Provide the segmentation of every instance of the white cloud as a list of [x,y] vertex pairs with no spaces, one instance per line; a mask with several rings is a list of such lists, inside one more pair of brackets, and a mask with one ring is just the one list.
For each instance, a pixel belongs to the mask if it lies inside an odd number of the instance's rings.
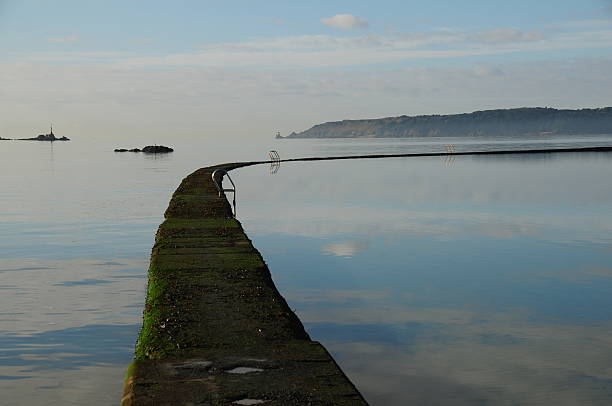
[[473,33],[457,32],[414,33],[391,36],[367,35],[348,37],[340,37],[325,35],[310,35],[246,41],[233,43],[221,43],[209,45],[194,53],[172,54],[159,57],[153,56],[119,58],[115,60],[117,64],[130,67],[145,66],[239,67],[300,68],[355,66],[378,64],[392,64],[404,61],[427,59],[453,59],[477,56],[490,56],[526,52],[538,52],[593,48],[604,48],[612,46],[612,29],[573,33],[565,33],[549,37],[536,31],[526,32],[511,29],[505,30],[500,29]]
[[79,41],[78,37],[74,36],[68,36],[66,37],[53,37],[47,38],[47,41],[51,42],[62,43],[66,43],[77,42]]
[[321,18],[320,21],[326,25],[335,28],[343,29],[347,30],[354,29],[363,29],[368,28],[368,22],[365,20],[355,16],[348,14],[339,14],[332,17],[326,18]]
[[510,43],[536,41],[544,38],[543,33],[538,30],[534,30],[529,32],[524,32],[518,29],[508,28],[498,28],[500,29],[485,30],[472,35],[472,39],[486,43]]
[[[266,137],[271,128],[286,133],[306,129],[316,123],[347,118],[381,117],[405,114],[459,113],[495,107],[542,106],[569,108],[609,106],[612,83],[609,79],[612,63],[611,58],[587,58],[564,61],[539,59],[537,63],[484,63],[457,67],[450,63],[442,67],[411,66],[399,68],[345,69],[341,68],[314,70],[307,68],[315,64],[293,69],[252,69],[239,65],[233,68],[196,66],[188,67],[181,66],[150,69],[148,64],[120,65],[127,56],[114,54],[89,54],[83,58],[87,63],[65,63],[79,60],[74,53],[53,54],[58,63],[47,63],[42,57],[29,63],[0,63],[0,76],[3,80],[0,108],[6,115],[0,126],[5,134],[30,133],[33,116],[41,120],[40,126],[45,129],[48,121],[74,123],[76,131],[108,137],[108,133],[116,133],[117,139],[129,129],[130,136],[150,140],[152,131],[165,138],[169,134],[212,137],[221,134],[247,138]],[[142,121],[153,122],[154,129],[142,127]]]
[[[289,68],[307,68],[358,66],[381,64],[389,65],[425,59],[445,59],[449,60],[476,56],[492,58],[497,55],[524,53],[542,53],[548,51],[607,48],[612,46],[612,28],[596,26],[582,31],[551,29],[544,32],[537,30],[525,31],[513,28],[502,28],[480,31],[465,31],[448,29],[436,31],[388,34],[373,34],[348,36],[320,35],[305,35],[270,38],[255,38],[243,41],[205,44],[198,50],[187,53],[176,53],[161,55],[142,55],[103,51],[38,53],[20,59],[36,62],[106,63],[125,68],[170,67],[241,68],[252,67],[278,69]],[[78,41],[77,37],[49,38],[48,41],[71,42]]]

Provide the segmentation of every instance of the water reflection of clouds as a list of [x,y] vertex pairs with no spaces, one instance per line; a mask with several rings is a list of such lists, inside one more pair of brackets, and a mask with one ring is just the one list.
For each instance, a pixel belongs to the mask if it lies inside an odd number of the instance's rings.
[[592,375],[576,369],[565,363],[563,359],[552,360],[535,350],[525,352],[523,348],[517,351],[510,351],[497,347],[492,351],[478,346],[453,348],[448,346],[419,346],[417,351],[396,352],[383,345],[372,345],[364,352],[363,347],[343,344],[327,346],[342,366],[353,371],[348,377],[364,392],[368,393],[368,400],[373,404],[398,404],[485,405],[562,405],[566,406],[585,405],[606,405],[610,398],[610,386],[606,374]]
[[[303,204],[314,205],[324,202],[329,206],[341,204],[345,208],[351,207],[353,202],[360,204],[376,202],[386,208],[394,205],[411,206],[436,203],[487,205],[502,202],[517,205],[546,205],[550,203],[561,204],[569,208],[575,208],[579,205],[593,205],[610,204],[612,197],[607,190],[594,190],[592,184],[607,184],[607,177],[612,165],[612,160],[595,160],[579,156],[566,156],[552,161],[540,162],[523,161],[517,156],[504,159],[491,158],[486,160],[464,157],[451,168],[445,168],[437,158],[406,158],[288,163],[275,178],[265,178],[254,168],[247,168],[236,171],[236,176],[244,201],[263,202],[267,205],[295,207]],[[265,193],[258,193],[264,187]]]
[[300,302],[322,303],[324,302],[331,303],[343,303],[355,301],[376,301],[388,298],[391,293],[387,291],[373,290],[330,290],[308,289],[302,289],[298,290],[290,290],[283,295],[293,301]]
[[609,282],[608,280],[612,279],[612,268],[608,267],[591,265],[584,265],[576,268],[571,268],[559,269],[552,271],[540,271],[534,276],[559,279],[564,281],[580,283],[590,283],[603,280]]
[[10,268],[6,268],[0,269],[0,273],[8,272],[23,271],[43,270],[48,269],[55,269],[50,267],[44,266],[34,266],[32,267],[26,267]]
[[56,330],[52,330],[28,335],[16,334],[6,334],[0,335],[0,355],[3,366],[19,367],[28,373],[41,370],[57,371],[71,369],[100,364],[127,364],[132,357],[131,353],[140,325],[134,325],[92,325]]
[[[436,323],[466,325],[481,320],[484,315],[461,309],[410,307],[388,303],[380,303],[376,305],[368,303],[358,307],[344,306],[339,306],[331,308],[325,306],[325,311],[311,304],[298,312],[303,322],[312,323],[362,324],[399,324],[419,322],[428,323]],[[288,298],[292,297],[290,292]]]
[[[41,405],[79,405],[85,403],[93,405],[110,405],[117,404],[118,395],[122,390],[122,377],[125,372],[126,365],[130,360],[124,360],[122,365],[108,364],[95,364],[76,368],[53,371],[38,371],[31,375],[17,375],[20,379],[6,381],[0,380],[0,390],[2,394],[2,406]],[[7,373],[18,367],[5,367]]]
[[[131,305],[141,306],[144,299],[146,269],[149,265],[147,259],[118,259],[106,265],[100,265],[100,260],[90,259],[68,259],[64,260],[46,259],[27,259],[2,259],[0,267],[0,286],[5,288],[0,296],[0,307],[3,311],[0,320],[4,331],[8,333],[17,332],[28,335],[42,332],[52,329],[62,329],[94,324],[100,321],[126,324],[140,322],[140,315],[127,316],[123,314],[126,310],[132,312]],[[121,295],[122,301],[116,301],[116,295]]]
[[65,281],[53,284],[55,285],[53,286],[69,286],[90,285],[96,285],[101,284],[112,283],[112,282],[108,280],[104,280],[87,278],[87,279],[80,280],[74,281]]
[[[410,308],[382,303],[332,309],[318,308],[311,303],[307,310],[299,313],[314,340],[321,339],[360,389],[370,395],[372,404],[426,404],[435,398],[438,404],[496,404],[572,405],[581,404],[604,405],[612,393],[612,381],[609,366],[612,360],[612,323],[584,325],[533,322],[527,309],[516,309],[503,312],[475,312],[468,309]],[[474,395],[481,401],[474,403]]]
[[[0,284],[2,291],[0,298],[0,322],[2,329],[0,336],[0,391],[4,396],[2,404],[21,405],[27,397],[27,404],[78,404],[86,397],[91,404],[114,404],[121,389],[121,377],[133,356],[133,348],[141,322],[148,260],[124,258],[106,261],[95,259],[4,259],[0,260]],[[108,388],[101,392],[100,387]]]
[[[348,345],[343,348],[328,344],[328,348],[343,367],[352,369],[349,377],[363,393],[367,393],[367,400],[374,405],[427,405],[431,404],[461,406],[507,404],[491,402],[491,397],[485,396],[484,390],[477,386],[465,385],[440,371],[431,372],[427,369],[422,369],[420,364],[415,363],[414,359],[408,354],[391,354],[385,350],[387,346],[377,345]],[[358,357],[358,360],[349,358],[352,356]]]
[[283,233],[296,236],[320,238],[344,235],[355,237],[418,235],[454,238],[463,236],[467,233],[499,239],[507,239],[519,237],[531,237],[545,241],[572,244],[583,242],[606,244],[611,244],[612,219],[587,213],[531,213],[527,211],[516,213],[490,212],[473,210],[442,209],[438,210],[381,209],[374,207],[360,207],[349,210],[339,207],[304,207],[280,208],[275,212],[275,217],[271,219],[268,211],[250,212],[248,218],[242,220],[248,232],[257,235]]
[[324,255],[334,255],[340,257],[351,257],[360,252],[365,251],[368,247],[368,243],[361,241],[342,241],[344,242],[332,243],[324,245],[321,249],[321,253]]
[[[286,165],[275,179],[263,179],[249,168],[239,172],[238,182],[245,185],[242,203],[245,228],[259,249],[271,245],[280,253],[269,257],[272,273],[279,276],[281,290],[315,340],[321,340],[372,404],[419,404],[488,405],[605,405],[612,397],[612,321],[610,317],[610,274],[607,250],[611,245],[612,218],[609,214],[612,196],[607,186],[612,160],[570,156],[541,159],[485,159],[461,157],[448,169],[440,159],[369,160]],[[357,254],[349,241],[368,241],[368,249]],[[309,265],[295,267],[296,257]],[[311,279],[303,277],[307,268]]]

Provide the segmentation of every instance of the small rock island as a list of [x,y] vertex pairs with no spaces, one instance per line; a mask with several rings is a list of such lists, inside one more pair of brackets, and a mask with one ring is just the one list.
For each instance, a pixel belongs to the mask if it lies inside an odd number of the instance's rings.
[[174,151],[172,148],[160,145],[154,145],[152,146],[146,146],[141,149],[137,148],[130,149],[118,148],[113,151],[115,152],[141,152],[145,153],[154,154],[169,153]]
[[64,136],[57,138],[53,132],[52,125],[51,126],[50,133],[46,134],[41,134],[36,137],[32,138],[23,138],[18,140],[21,140],[42,141],[69,141],[70,139]]

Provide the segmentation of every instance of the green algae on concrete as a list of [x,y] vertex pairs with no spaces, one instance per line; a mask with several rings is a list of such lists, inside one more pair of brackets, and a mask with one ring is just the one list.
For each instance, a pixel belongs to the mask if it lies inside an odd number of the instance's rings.
[[199,169],[183,180],[173,196],[157,233],[151,257],[143,324],[136,347],[135,361],[127,369],[122,406],[157,405],[219,405],[242,404],[295,405],[363,405],[365,401],[322,345],[311,340],[299,320],[276,289],[266,264],[232,214],[231,207],[222,192],[220,196],[211,176],[215,169],[231,169],[253,163],[244,163]]

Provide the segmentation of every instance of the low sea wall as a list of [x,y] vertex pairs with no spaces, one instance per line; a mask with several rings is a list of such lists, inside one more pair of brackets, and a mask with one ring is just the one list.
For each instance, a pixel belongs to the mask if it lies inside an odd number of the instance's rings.
[[254,163],[223,165],[200,169],[185,178],[173,195],[165,215],[165,221],[160,225],[152,251],[142,329],[137,342],[135,359],[126,374],[122,406],[167,405],[359,405],[367,403],[321,344],[310,339],[302,324],[276,289],[264,260],[243,231],[241,225],[232,215],[232,210],[224,194],[219,195],[211,176],[215,169],[229,170]]
[[[219,165],[200,169],[185,178],[173,195],[165,215],[165,220],[159,227],[151,256],[143,324],[137,343],[135,361],[128,367],[121,406],[169,405],[365,405],[365,401],[321,344],[311,340],[300,321],[276,289],[264,260],[243,231],[242,226],[232,215],[232,209],[223,192],[219,194],[211,176],[216,169],[230,170],[250,165],[266,163],[262,161]],[[612,152],[612,147],[581,148],[371,155],[289,159],[278,162],[407,157],[568,153],[585,152]]]

